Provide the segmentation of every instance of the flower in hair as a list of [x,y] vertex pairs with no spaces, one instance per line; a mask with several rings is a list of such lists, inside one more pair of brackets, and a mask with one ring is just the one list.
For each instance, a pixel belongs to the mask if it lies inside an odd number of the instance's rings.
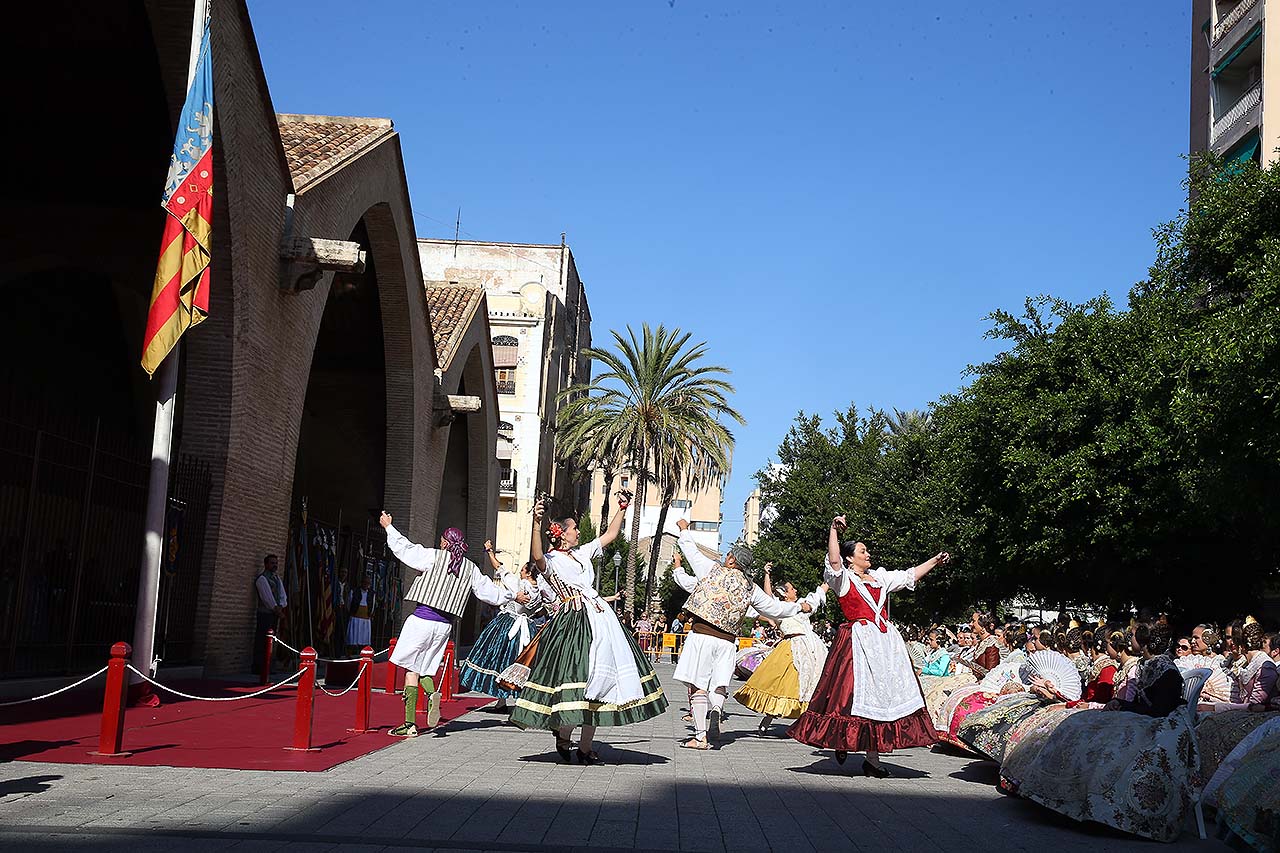
[[564,529],[560,522],[552,522],[549,528],[549,532],[551,536],[558,539],[562,537]]

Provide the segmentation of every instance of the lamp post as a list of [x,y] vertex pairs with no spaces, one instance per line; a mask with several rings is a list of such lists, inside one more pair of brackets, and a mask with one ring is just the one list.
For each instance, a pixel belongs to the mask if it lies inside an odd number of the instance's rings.
[[619,570],[622,563],[622,556],[619,551],[615,551],[612,560],[614,568],[614,593],[618,594],[618,582]]

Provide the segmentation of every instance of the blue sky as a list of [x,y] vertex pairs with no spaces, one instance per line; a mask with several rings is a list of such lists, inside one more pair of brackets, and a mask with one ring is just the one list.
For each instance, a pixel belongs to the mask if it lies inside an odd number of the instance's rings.
[[1049,293],[1079,302],[1105,291],[1120,299],[1144,274],[1154,252],[1150,229],[1179,212],[1187,137],[1191,3],[1143,0],[1100,8],[1078,4],[838,3],[553,2],[461,3],[249,0],[274,105],[281,112],[392,117],[401,136],[419,236],[450,236],[459,206],[464,235],[477,239],[556,243],[566,230],[591,302],[597,343],[612,329],[648,321],[678,325],[707,343],[714,360],[731,368],[747,426],[738,430],[735,467],[724,502],[725,535],[736,537],[753,473],[770,459],[798,410],[825,414],[849,404],[917,409],[961,384],[965,367],[994,354],[982,317],[995,308],[1019,309],[1026,295]]

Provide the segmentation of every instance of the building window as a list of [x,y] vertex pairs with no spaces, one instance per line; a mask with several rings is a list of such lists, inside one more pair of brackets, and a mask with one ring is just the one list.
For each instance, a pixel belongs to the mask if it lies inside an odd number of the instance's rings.
[[497,425],[497,431],[499,435],[510,440],[513,436],[513,426],[510,422],[504,421],[499,421]]
[[500,492],[503,493],[513,495],[515,491],[515,477],[509,460],[499,460],[498,469],[499,467]]
[[621,476],[621,488],[625,489],[629,487],[629,477],[625,476]]
[[509,335],[499,335],[492,338],[491,342],[495,368],[513,368],[517,366],[519,353],[519,342],[516,337]]
[[515,369],[497,369],[495,372],[495,378],[498,394],[515,394]]
[[718,531],[720,527],[720,522],[698,521],[692,521],[689,528],[696,531]]
[[686,509],[691,507],[691,501],[684,499],[675,499],[670,504],[671,508],[678,509]]

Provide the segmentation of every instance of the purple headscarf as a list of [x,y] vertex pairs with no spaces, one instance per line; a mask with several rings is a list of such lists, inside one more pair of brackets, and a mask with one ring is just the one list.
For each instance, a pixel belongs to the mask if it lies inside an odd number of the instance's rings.
[[455,527],[450,527],[443,532],[442,537],[447,542],[447,549],[451,555],[451,559],[448,570],[455,577],[459,577],[464,556],[468,551],[468,546],[465,541],[464,535],[461,530]]

